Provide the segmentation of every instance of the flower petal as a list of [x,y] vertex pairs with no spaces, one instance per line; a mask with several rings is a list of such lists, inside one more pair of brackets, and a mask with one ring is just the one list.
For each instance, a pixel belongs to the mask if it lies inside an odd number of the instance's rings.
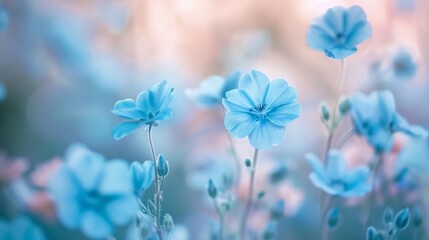
[[336,180],[341,180],[346,176],[347,172],[347,168],[346,161],[343,156],[342,153],[337,150],[331,150],[329,151],[327,167],[327,172],[330,178]]
[[289,104],[280,105],[275,108],[271,110],[267,116],[267,119],[274,124],[278,125],[279,126],[284,126],[288,123],[296,119],[300,116],[302,112],[302,108],[300,104],[298,102],[294,102]]
[[313,172],[318,178],[321,181],[325,182],[325,183],[329,181],[329,177],[321,161],[315,154],[309,153],[310,154],[306,154],[305,157],[308,163],[309,163],[313,170]]
[[[224,107],[228,110],[235,111],[248,111],[256,106],[253,101],[254,101],[249,95],[249,94],[244,91],[240,89],[236,89],[230,91],[226,93],[226,99],[229,103],[225,104],[224,101],[225,101],[223,98],[223,103]],[[242,109],[238,109],[233,107],[229,107],[232,105],[230,104],[233,104],[239,107],[244,108]]]
[[225,126],[229,133],[234,136],[238,138],[242,138],[250,134],[257,125],[255,118],[250,113],[242,112],[238,112],[228,111],[225,116],[224,121]]
[[103,175],[100,181],[99,190],[100,194],[105,195],[119,195],[132,193],[132,184],[128,164],[124,160],[114,159],[107,162],[105,166],[105,171],[104,169]]
[[266,75],[261,72],[253,70],[249,73],[244,75],[241,79],[239,84],[239,88],[243,90],[247,93],[248,93],[252,100],[254,106],[256,106],[263,103],[263,100],[265,96],[270,81]]
[[84,212],[82,216],[81,227],[82,232],[87,236],[92,239],[100,239],[108,237],[112,231],[113,230],[111,225],[104,218],[94,211],[90,210],[88,210]]
[[249,138],[251,145],[257,149],[262,150],[271,148],[271,147],[279,144],[283,141],[285,134],[285,127],[281,127],[271,123],[270,121],[266,120],[261,120],[258,125],[254,128],[252,132],[250,133]]
[[77,180],[84,190],[88,191],[92,191],[96,188],[102,173],[106,159],[103,156],[97,153],[93,152],[84,146],[80,144],[74,144],[67,150],[66,157],[67,165]]
[[126,224],[132,220],[135,215],[137,210],[138,210],[138,206],[137,199],[132,195],[127,195],[125,196],[114,200],[106,204],[106,211],[109,218],[112,223],[116,225],[122,225]]
[[139,128],[148,122],[146,121],[134,121],[132,122],[124,122],[117,125],[115,127],[112,132],[112,134],[115,140],[119,140],[134,132]]

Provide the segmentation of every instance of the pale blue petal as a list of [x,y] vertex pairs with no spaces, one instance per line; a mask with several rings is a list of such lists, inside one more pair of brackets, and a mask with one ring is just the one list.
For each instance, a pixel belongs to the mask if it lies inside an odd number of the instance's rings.
[[63,163],[53,174],[49,181],[48,189],[50,194],[55,200],[60,201],[64,199],[68,200],[77,198],[78,195],[81,190],[78,185],[67,166]]
[[[236,90],[232,90],[226,93],[227,98],[226,98],[229,102],[242,107],[246,109],[246,111],[248,111],[256,106],[251,97],[244,91],[240,89],[234,89]],[[229,106],[224,104],[224,107],[228,109],[226,110],[230,110],[234,111],[233,109],[229,109],[228,107]]]
[[145,160],[142,165],[143,169],[143,173],[142,186],[143,189],[148,189],[151,184],[153,183],[154,179],[154,165],[152,161],[148,160]]
[[328,155],[327,172],[331,179],[336,180],[341,180],[346,176],[347,172],[347,168],[346,161],[343,156],[342,153],[337,150],[330,150]]
[[83,207],[78,204],[79,199],[57,199],[56,202],[56,211],[58,218],[63,225],[68,228],[72,229],[76,229],[79,225],[81,220]]
[[278,125],[279,126],[284,126],[288,123],[296,119],[300,116],[302,112],[302,108],[300,104],[298,102],[294,102],[289,104],[280,105],[275,108],[271,110],[267,116],[267,119],[274,124]]
[[131,109],[136,108],[136,104],[134,100],[130,99],[126,99],[118,101],[114,104],[114,110],[123,109]]
[[248,93],[252,100],[252,102],[256,105],[262,104],[267,90],[267,88],[270,82],[266,75],[261,72],[253,70],[250,73],[243,75],[239,83],[239,87],[247,93]]
[[112,113],[117,116],[128,119],[140,120],[147,119],[148,114],[143,111],[139,109],[127,109],[123,108],[125,109],[118,109],[112,110]]
[[250,132],[249,138],[251,145],[257,149],[261,150],[268,149],[279,144],[283,141],[285,134],[285,127],[281,127],[271,123],[271,122],[267,121],[263,121],[259,123],[259,125],[255,127],[251,133]]
[[97,213],[96,212],[91,210],[88,210],[84,212],[82,216],[81,227],[82,232],[87,236],[92,239],[104,239],[110,235],[113,230],[112,227],[109,222]]
[[268,87],[263,101],[266,105],[266,108],[269,109],[272,107],[276,107],[280,104],[285,104],[290,103],[296,100],[297,94],[296,90],[292,87],[290,87],[286,81],[282,79],[276,79],[272,81],[271,82]]
[[226,93],[231,90],[238,88],[239,81],[241,77],[241,73],[240,71],[237,71],[233,72],[227,76],[223,87],[221,93],[222,97],[226,97]]
[[119,140],[134,132],[139,128],[146,124],[148,122],[144,121],[135,121],[133,122],[124,122],[117,125],[115,127],[112,132],[112,134],[115,140]]
[[413,137],[420,138],[426,138],[428,135],[428,131],[425,129],[419,126],[412,126],[407,122],[405,118],[398,114],[395,114],[393,127],[394,131],[400,131],[405,133]]
[[309,153],[310,154],[306,154],[305,157],[308,162],[312,168],[313,172],[317,177],[320,181],[325,182],[325,184],[330,181],[329,177],[321,161],[315,154]]
[[235,112],[244,112],[248,113],[250,111],[249,109],[237,104],[232,102],[227,99],[222,99],[222,103],[227,110]]
[[112,223],[116,225],[123,225],[128,223],[132,220],[135,215],[137,210],[138,210],[138,203],[136,197],[132,195],[126,195],[126,196],[113,200],[106,205],[106,211],[109,218]]
[[329,57],[336,59],[343,59],[357,52],[357,48],[353,47],[349,48],[341,47],[336,47],[332,48],[329,48],[325,50],[325,54]]
[[117,159],[113,159],[106,163],[104,172],[100,182],[99,189],[100,194],[105,195],[119,195],[132,193],[132,183],[130,180],[129,166],[125,161]]
[[240,138],[244,137],[248,135],[254,130],[257,125],[256,121],[253,115],[250,114],[246,112],[237,112],[229,111],[225,114],[224,123],[226,128],[230,134],[238,138]]
[[361,43],[367,39],[372,36],[372,30],[370,24],[368,23],[366,15],[363,9],[359,6],[353,6],[348,9],[347,15],[348,23],[347,21],[345,32],[347,36],[347,45],[351,46],[355,46]]
[[352,170],[347,176],[345,180],[345,183],[346,181],[348,187],[352,189],[360,185],[364,184],[369,181],[370,171],[370,169],[366,166],[359,166]]
[[102,173],[104,166],[105,162],[105,158],[101,155],[90,150],[85,148],[78,149],[72,146],[76,150],[69,154],[68,153],[67,164],[70,170],[76,178],[76,179],[85,191],[91,191],[96,188]]
[[328,185],[324,180],[320,179],[319,174],[318,176],[315,172],[309,174],[309,177],[314,186],[320,189],[321,189],[327,193],[331,195],[337,195],[338,193],[338,189],[333,188]]
[[[394,119],[395,115],[395,108],[396,110],[395,101],[393,95],[390,91],[384,90],[386,91],[376,92],[375,92],[370,95],[375,95],[379,97],[378,101],[380,113],[382,114],[381,117],[384,121],[385,127],[390,127],[390,125]],[[378,106],[374,106],[372,107],[376,107]]]

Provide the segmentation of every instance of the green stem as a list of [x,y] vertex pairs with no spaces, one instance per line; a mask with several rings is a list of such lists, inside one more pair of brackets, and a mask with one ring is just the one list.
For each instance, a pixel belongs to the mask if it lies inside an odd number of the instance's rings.
[[254,186],[254,182],[256,167],[258,155],[258,149],[255,149],[254,153],[252,166],[250,174],[249,194],[248,198],[247,199],[243,216],[240,227],[240,237],[242,240],[245,239],[246,225],[249,213],[250,213],[252,206],[253,200]]
[[156,231],[160,240],[164,240],[163,235],[161,227],[161,222],[160,218],[161,214],[161,200],[160,185],[159,178],[157,170],[157,166],[156,155],[153,142],[152,133],[152,129],[153,125],[151,124],[150,123],[148,130],[148,139],[152,155],[154,167],[154,172],[155,180],[154,178],[155,184],[155,196],[156,212],[155,221]]

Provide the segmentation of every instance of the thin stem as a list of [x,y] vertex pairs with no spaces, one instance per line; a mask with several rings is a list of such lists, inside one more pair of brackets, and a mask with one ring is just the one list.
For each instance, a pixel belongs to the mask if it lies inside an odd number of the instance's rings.
[[152,155],[154,167],[155,185],[155,196],[156,212],[155,221],[156,231],[160,240],[161,240],[165,239],[163,237],[160,220],[161,213],[161,209],[160,196],[161,198],[160,190],[159,186],[160,186],[158,173],[157,170],[157,166],[156,155],[153,142],[152,133],[152,129],[153,125],[151,124],[150,123],[148,130],[148,140],[150,147]]
[[[236,149],[234,142],[231,136],[225,128],[225,132],[228,138],[228,139],[234,160],[235,160],[236,168],[236,175],[235,187],[238,192],[238,190],[241,178],[241,162],[237,152]],[[225,113],[224,112],[221,108],[219,109],[221,120],[223,121]]]
[[254,186],[254,182],[256,167],[258,155],[258,149],[255,149],[254,153],[252,166],[250,174],[249,194],[246,204],[245,209],[241,223],[240,228],[240,236],[242,240],[245,239],[245,234],[247,219],[252,207],[253,200]]
[[213,199],[213,201],[214,207],[219,217],[219,222],[220,226],[219,227],[219,231],[218,236],[219,234],[219,240],[223,240],[224,230],[224,216],[221,211],[216,201],[216,199]]
[[351,129],[349,129],[346,133],[341,136],[338,142],[338,149],[341,149],[347,141],[351,139],[355,134],[355,132],[353,128]]
[[376,194],[376,186],[377,174],[380,170],[381,167],[383,163],[383,154],[381,153],[379,154],[375,154],[373,164],[371,175],[371,181],[372,189],[370,193],[368,205],[368,209],[367,213],[368,215],[366,220],[365,227],[369,226],[371,224],[372,216],[371,211],[372,213],[374,207]]
[[332,205],[333,201],[333,197],[329,196],[328,197],[328,201],[326,206],[323,212],[321,220],[321,227],[320,225],[321,231],[321,238],[322,240],[326,240],[328,236],[328,232],[326,228],[326,221],[327,215]]

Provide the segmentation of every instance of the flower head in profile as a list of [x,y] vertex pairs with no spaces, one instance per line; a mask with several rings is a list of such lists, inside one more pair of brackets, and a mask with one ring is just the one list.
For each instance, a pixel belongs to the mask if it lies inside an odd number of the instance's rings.
[[157,124],[158,121],[166,120],[171,117],[172,111],[171,107],[169,106],[174,96],[174,88],[169,85],[166,81],[154,85],[147,91],[141,92],[137,97],[135,101],[131,99],[127,99],[116,102],[112,111],[114,115],[130,120],[119,124],[113,129],[112,133],[113,137],[117,140],[121,139],[145,125]]
[[131,179],[129,173],[129,166],[126,161],[117,159],[107,161],[103,156],[88,149],[84,146],[79,144],[74,144],[68,150],[65,156],[65,160],[53,175],[49,184],[49,192],[56,205],[57,215],[62,224],[71,229],[79,229],[87,236],[92,239],[101,239],[111,235],[115,227],[126,224],[132,220],[138,207],[136,198],[133,193],[133,189]]
[[19,216],[9,222],[0,219],[0,239],[5,240],[45,240],[46,238],[40,228],[27,218],[22,216]]
[[391,64],[390,69],[394,78],[402,80],[405,80],[410,79],[415,76],[415,75],[417,71],[417,64],[414,59],[413,55],[408,50],[404,48],[400,48],[393,56]]
[[296,101],[297,95],[296,89],[290,86],[284,79],[276,79],[270,82],[266,75],[258,71],[252,71],[240,78],[239,87],[226,93],[226,98],[223,99],[223,104],[227,111],[224,121],[226,128],[230,134],[238,138],[242,138],[248,136],[251,145],[257,149],[267,149],[273,146],[281,143],[285,135],[285,126],[290,122],[300,116],[301,112],[301,105]]
[[346,197],[363,196],[372,189],[369,183],[370,171],[367,165],[359,166],[352,170],[348,170],[346,161],[343,155],[337,150],[330,150],[327,161],[326,169],[318,157],[313,154],[307,154],[306,158],[313,169],[313,171],[309,176],[311,181],[316,187],[321,189],[330,195]]
[[227,92],[238,87],[238,82],[240,78],[241,73],[237,71],[232,73],[225,78],[220,76],[214,75],[201,82],[197,89],[186,89],[185,93],[187,97],[194,101],[199,107],[206,109],[210,109],[215,108],[221,105],[222,99],[226,96],[226,92]]
[[307,33],[307,45],[311,48],[319,51],[323,51],[328,57],[336,59],[343,59],[355,53],[358,45],[368,39],[372,33],[371,27],[364,11],[360,6],[354,6],[347,8],[339,6],[328,9],[325,14],[314,19]]
[[393,134],[397,132],[402,132],[413,137],[426,137],[428,133],[426,130],[418,126],[411,126],[400,114],[396,112],[395,101],[392,93],[388,91],[376,91],[367,96],[359,92],[350,98],[351,106],[351,114],[356,134],[364,136],[377,153],[388,151],[392,148],[393,140]]

